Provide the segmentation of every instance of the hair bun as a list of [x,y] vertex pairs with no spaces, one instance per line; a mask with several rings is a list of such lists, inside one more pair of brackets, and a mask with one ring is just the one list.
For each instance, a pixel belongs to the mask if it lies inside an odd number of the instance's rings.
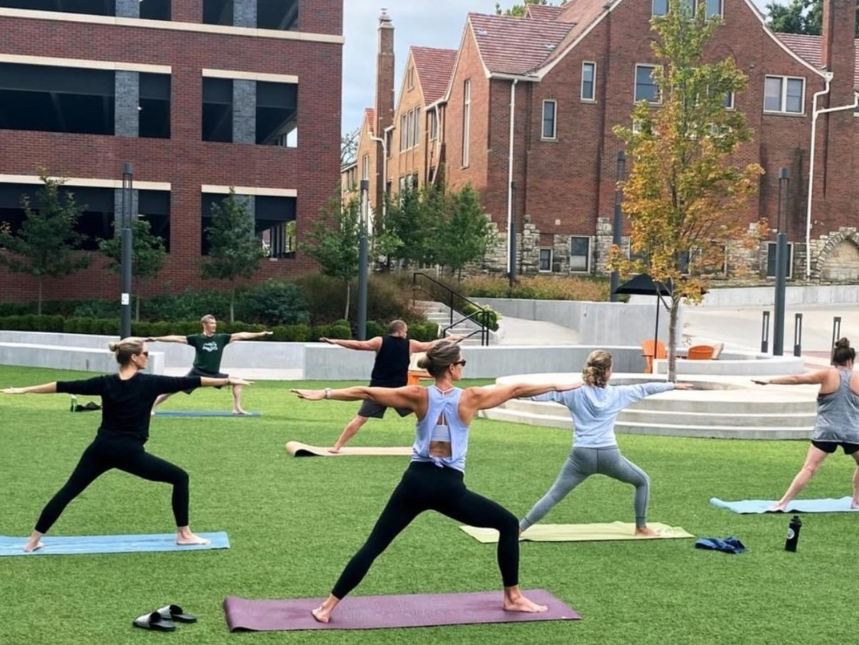
[[111,342],[108,346],[110,351],[112,352],[116,352],[119,348],[119,343]]
[[848,348],[850,347],[850,343],[848,339],[846,337],[842,337],[835,343],[835,347],[838,348]]
[[422,369],[427,369],[433,361],[427,356],[425,355],[419,358],[417,362],[417,366]]

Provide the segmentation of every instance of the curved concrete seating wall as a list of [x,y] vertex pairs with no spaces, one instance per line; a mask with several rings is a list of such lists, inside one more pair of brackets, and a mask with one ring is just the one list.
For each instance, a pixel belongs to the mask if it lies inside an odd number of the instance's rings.
[[[656,297],[644,297],[642,304],[601,302],[489,298],[475,298],[478,303],[487,305],[502,315],[501,324],[503,328],[503,316],[548,322],[572,329],[579,333],[579,341],[586,345],[639,346],[642,341],[653,338],[656,320]],[[668,340],[668,312],[664,308],[660,311],[659,338]],[[678,328],[682,330],[682,307],[678,321]]]
[[[766,376],[774,376],[800,374],[805,371],[804,362],[801,357],[787,356],[772,356],[764,354],[747,354],[722,352],[718,360],[689,360],[677,359],[676,364],[676,371],[677,375]],[[654,372],[658,374],[667,374],[668,362],[662,359],[654,361]]]
[[[787,286],[785,292],[786,306],[807,305],[821,305],[854,304],[859,302],[859,285],[853,284],[838,285]],[[727,307],[734,306],[772,306],[774,301],[774,290],[772,286],[762,287],[722,288],[713,289],[704,296],[701,306]]]
[[[306,380],[368,380],[375,356],[372,352],[352,351],[322,343],[281,343],[251,341],[238,343],[225,351],[223,365],[224,370],[248,368],[280,370],[300,370]],[[607,349],[612,352],[616,370],[620,372],[643,372],[644,362],[638,346],[499,346],[481,347],[463,346],[462,353],[468,361],[467,376],[471,378],[494,378],[506,375],[540,372],[579,373],[588,354],[595,349]],[[29,332],[0,331],[0,364],[23,365],[101,372],[115,372],[116,365],[106,346],[113,337]],[[187,346],[167,343],[152,343],[150,372],[163,373],[165,368],[187,368],[193,359],[193,350]]]

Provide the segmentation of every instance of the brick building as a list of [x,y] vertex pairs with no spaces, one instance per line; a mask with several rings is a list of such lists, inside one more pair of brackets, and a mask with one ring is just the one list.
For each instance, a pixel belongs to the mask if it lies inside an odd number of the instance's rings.
[[[159,279],[173,289],[200,285],[199,260],[208,250],[204,232],[213,205],[233,187],[245,199],[262,246],[270,252],[259,277],[287,275],[312,268],[312,261],[295,253],[295,237],[301,238],[338,183],[341,106],[343,0],[0,0],[0,220],[16,228],[22,220],[21,197],[38,189],[38,168],[64,179],[78,202],[87,206],[77,228],[88,236],[87,249],[95,249],[98,239],[112,235],[114,216],[122,211],[121,177],[123,162],[133,163],[134,192],[131,212],[145,218],[168,245],[169,260]],[[103,261],[96,255],[88,272],[45,283],[45,298],[116,296],[119,290],[118,278],[103,271]],[[35,284],[27,276],[0,271],[2,300],[30,300]]]
[[[481,192],[484,208],[499,229],[502,246],[487,260],[491,268],[504,272],[508,258],[505,240],[510,223],[517,232],[517,268],[522,272],[604,273],[609,245],[617,175],[616,157],[623,144],[611,131],[615,124],[629,124],[636,99],[658,100],[650,74],[654,66],[650,17],[667,10],[667,0],[577,0],[561,7],[531,6],[522,19],[469,13],[445,92],[421,118],[415,146],[407,151],[388,145],[387,185],[393,192],[416,165],[400,158],[404,154],[427,160],[431,113],[442,133],[432,158],[441,160],[448,184],[455,188],[469,182]],[[722,14],[725,24],[717,32],[709,56],[720,59],[731,56],[748,77],[747,90],[728,98],[728,108],[744,111],[755,138],[739,152],[739,161],[760,163],[766,172],[747,212],[749,224],[763,217],[777,221],[779,169],[790,171],[789,196],[786,215],[794,278],[859,281],[859,158],[859,121],[854,103],[859,99],[859,63],[854,35],[855,1],[825,0],[823,37],[774,34],[751,0],[699,0],[710,14]],[[774,246],[765,241],[755,261],[762,277],[774,271]],[[397,113],[409,107],[407,66]],[[403,139],[403,124],[393,118],[389,137],[395,142]],[[813,120],[816,120],[811,208],[809,204]]]

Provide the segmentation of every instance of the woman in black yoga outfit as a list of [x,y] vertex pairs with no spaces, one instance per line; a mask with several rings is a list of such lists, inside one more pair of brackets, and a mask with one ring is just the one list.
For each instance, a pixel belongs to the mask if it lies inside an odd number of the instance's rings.
[[88,446],[67,482],[45,507],[24,549],[27,553],[42,548],[41,538],[57,520],[68,504],[104,473],[115,468],[150,481],[173,484],[172,507],[177,527],[177,545],[208,544],[207,540],[198,537],[189,529],[189,479],[186,471],[164,460],[145,452],[144,447],[149,435],[150,414],[153,403],[159,395],[200,387],[236,385],[250,385],[246,381],[233,377],[224,378],[172,377],[140,373],[148,364],[148,349],[141,338],[127,338],[109,345],[121,367],[118,374],[99,376],[85,380],[48,383],[36,386],[4,389],[3,394],[39,394],[64,393],[80,395],[102,396],[102,420],[95,440]]
[[461,379],[466,361],[461,359],[459,345],[448,341],[434,345],[418,363],[435,378],[434,386],[378,387],[356,387],[341,389],[291,390],[301,398],[310,400],[333,399],[343,401],[366,400],[388,407],[405,408],[414,411],[418,419],[411,463],[387,504],[366,542],[350,561],[324,603],[312,612],[317,621],[328,623],[335,606],[360,583],[374,561],[419,514],[427,510],[434,510],[459,522],[474,526],[496,528],[500,533],[497,556],[504,589],[503,608],[508,611],[529,612],[545,612],[547,607],[532,602],[521,593],[518,583],[519,546],[517,521],[514,515],[497,503],[468,490],[463,481],[468,442],[469,426],[477,411],[498,406],[511,398],[531,396],[551,391],[578,388],[580,384],[561,386],[550,384],[514,384],[459,389],[453,384]]

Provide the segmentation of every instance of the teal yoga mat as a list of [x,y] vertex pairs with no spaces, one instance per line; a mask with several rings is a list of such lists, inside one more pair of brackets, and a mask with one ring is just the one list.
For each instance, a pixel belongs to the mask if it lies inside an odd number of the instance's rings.
[[123,553],[134,552],[193,551],[231,548],[226,532],[199,533],[198,536],[211,540],[211,544],[207,545],[180,546],[175,543],[176,533],[161,534],[100,536],[46,536],[41,539],[45,546],[37,551],[28,554],[22,550],[26,542],[26,537],[0,536],[0,556],[26,556]]
[[[850,508],[851,497],[845,497],[838,499],[798,499],[791,502],[784,512],[820,513],[835,512],[855,512],[859,510]],[[776,513],[781,511],[770,511],[769,507],[775,504],[777,500],[759,500],[725,501],[714,497],[710,499],[710,503],[717,507],[726,509],[739,514],[749,514]]]
[[262,415],[258,412],[250,412],[244,415],[234,414],[228,411],[204,411],[182,410],[157,410],[154,416],[159,417],[232,417],[236,418],[251,417],[258,417]]

